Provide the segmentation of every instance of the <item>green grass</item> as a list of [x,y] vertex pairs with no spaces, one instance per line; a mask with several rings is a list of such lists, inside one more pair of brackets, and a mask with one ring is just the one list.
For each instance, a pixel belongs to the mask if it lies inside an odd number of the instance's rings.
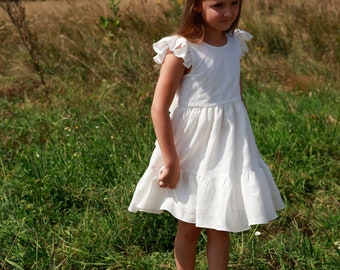
[[[156,269],[174,269],[173,242],[177,223],[171,215],[130,214],[127,210],[135,186],[148,164],[155,138],[150,117],[150,105],[158,71],[151,62],[152,53],[150,43],[171,30],[176,20],[168,11],[155,28],[141,18],[134,16],[122,17],[119,32],[108,32],[97,26],[80,22],[69,25],[63,21],[59,22],[61,34],[73,41],[61,48],[52,31],[41,32],[39,38],[43,45],[42,62],[47,75],[50,92],[49,103],[42,89],[36,88],[37,80],[33,72],[27,68],[14,73],[12,63],[25,62],[28,56],[16,47],[7,50],[0,65],[0,72],[7,65],[12,67],[0,77],[0,195],[0,269]],[[230,256],[230,269],[340,270],[339,202],[340,156],[340,101],[336,68],[321,69],[329,64],[328,58],[320,62],[321,55],[313,56],[317,44],[308,53],[308,63],[318,63],[310,66],[296,56],[297,51],[292,52],[287,44],[270,52],[266,50],[260,55],[255,39],[248,58],[244,58],[243,91],[257,142],[264,159],[269,165],[287,206],[279,214],[279,218],[270,224],[253,227],[250,231],[232,235],[232,246]],[[267,63],[288,66],[292,64],[294,70],[333,80],[299,88],[299,83],[287,91],[278,68],[263,75]],[[199,243],[197,269],[207,269],[205,254],[206,236],[203,232]],[[268,44],[258,44],[268,49],[280,29],[277,24],[273,36],[266,28],[250,31],[257,37],[267,33]],[[0,33],[2,45],[16,39],[7,29]],[[326,55],[333,55],[328,47]],[[255,66],[263,60],[263,66]]]
[[[75,107],[52,106],[48,109],[30,104],[1,100],[1,111],[8,113],[1,122],[2,137],[1,158],[0,232],[2,265],[5,270],[16,264],[18,269],[161,269],[173,268],[172,250],[176,224],[170,215],[129,214],[127,209],[135,184],[145,169],[153,147],[154,137],[147,106],[130,107],[124,102],[116,104],[109,99],[100,101],[89,98],[85,100],[73,100]],[[231,269],[335,269],[339,262],[338,248],[333,243],[339,240],[338,225],[340,220],[338,215],[340,134],[338,124],[329,122],[329,116],[339,117],[339,98],[330,92],[316,93],[309,95],[294,95],[283,92],[267,91],[259,92],[252,88],[245,88],[245,96],[257,141],[265,159],[269,163],[287,205],[276,222],[254,228],[249,232],[232,235]],[[199,264],[205,269],[204,247],[206,242],[204,234],[200,243]],[[115,96],[108,87],[106,95]],[[254,231],[261,231],[261,236],[254,236]],[[124,90],[117,88],[114,93]]]

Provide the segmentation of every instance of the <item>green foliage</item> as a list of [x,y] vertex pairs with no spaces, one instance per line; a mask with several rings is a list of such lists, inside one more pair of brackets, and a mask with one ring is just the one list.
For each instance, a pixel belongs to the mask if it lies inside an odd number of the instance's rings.
[[[73,99],[61,106],[53,106],[47,109],[1,100],[1,111],[6,111],[7,115],[1,122],[1,159],[0,232],[2,265],[6,270],[17,265],[23,268],[110,269],[164,269],[174,267],[171,253],[176,226],[175,220],[169,215],[130,214],[127,210],[136,182],[145,169],[153,147],[154,137],[147,106],[137,106],[129,101],[116,99],[125,89],[120,87],[105,87],[86,101],[74,95]],[[261,225],[248,232],[232,235],[231,265],[239,269],[332,269],[338,262],[337,250],[333,243],[338,241],[337,225],[340,217],[336,214],[338,194],[340,137],[338,124],[329,122],[329,116],[339,117],[339,98],[330,92],[316,93],[309,96],[270,91],[261,92],[245,87],[245,95],[259,147],[270,166],[287,204],[287,208],[281,212],[278,220],[268,225]],[[206,266],[204,248],[206,242],[204,234],[200,243],[199,263],[203,270]],[[98,102],[99,93],[107,97]],[[261,231],[261,236],[255,236],[254,231]]]
[[114,0],[110,0],[109,4],[109,8],[112,12],[112,14],[111,16],[103,17],[105,16],[100,16],[101,26],[105,29],[115,30],[119,28],[120,26],[121,21],[120,20],[120,8],[119,6],[121,1]]

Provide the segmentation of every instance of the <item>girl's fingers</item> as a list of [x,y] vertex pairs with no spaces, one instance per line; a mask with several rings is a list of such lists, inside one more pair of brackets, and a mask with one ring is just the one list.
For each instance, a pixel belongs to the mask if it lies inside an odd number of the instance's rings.
[[161,180],[159,180],[159,185],[162,189],[163,188],[169,187],[171,189],[175,189],[176,187],[176,185],[169,185],[169,186]]
[[159,186],[162,188],[166,187],[166,184],[161,180],[159,180]]
[[158,175],[160,178],[164,170],[164,166],[162,167],[161,168],[158,173]]

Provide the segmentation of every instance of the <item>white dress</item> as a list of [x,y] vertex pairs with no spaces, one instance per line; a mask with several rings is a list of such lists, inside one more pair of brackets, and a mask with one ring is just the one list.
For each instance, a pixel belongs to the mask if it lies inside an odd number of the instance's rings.
[[245,41],[251,39],[251,34],[237,29],[233,35],[227,34],[227,44],[218,48],[203,42],[199,44],[192,44],[184,38],[176,35],[166,37],[154,44],[154,49],[157,54],[154,58],[156,63],[162,64],[169,49],[176,56],[183,59],[185,68],[191,68],[190,73],[184,76],[181,84],[176,93],[170,112],[176,149],[179,157],[181,169],[179,183],[175,189],[160,188],[158,184],[158,174],[163,165],[160,149],[157,142],[148,167],[137,185],[129,208],[131,212],[141,211],[160,214],[164,209],[180,220],[194,224],[198,227],[234,232],[248,230],[250,225],[267,223],[277,217],[276,211],[283,208],[284,204],[268,167],[261,158],[254,137],[248,115],[240,95],[240,57],[248,50]]

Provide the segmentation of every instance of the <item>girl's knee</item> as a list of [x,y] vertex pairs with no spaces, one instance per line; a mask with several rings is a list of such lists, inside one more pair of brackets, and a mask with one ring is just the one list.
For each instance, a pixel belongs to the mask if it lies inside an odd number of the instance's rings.
[[198,240],[199,236],[200,236],[201,228],[196,227],[195,224],[187,223],[182,221],[178,221],[178,227],[177,234],[179,234],[183,237],[188,238],[186,239],[191,240],[195,241]]
[[213,238],[221,239],[221,240],[223,239],[228,240],[229,238],[229,233],[225,231],[220,231],[212,229],[208,229],[206,230],[207,232],[208,238],[214,239]]

